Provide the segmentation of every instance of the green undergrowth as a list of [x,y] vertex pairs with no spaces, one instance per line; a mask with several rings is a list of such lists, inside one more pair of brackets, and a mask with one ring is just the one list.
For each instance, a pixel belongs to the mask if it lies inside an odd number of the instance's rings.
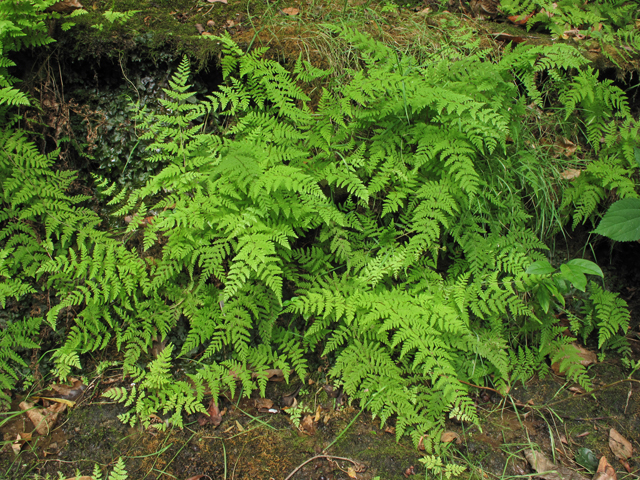
[[[217,397],[224,390],[265,393],[269,369],[281,369],[287,382],[295,375],[305,379],[311,358],[322,354],[330,363],[329,377],[354,401],[385,423],[395,417],[397,438],[407,433],[430,452],[437,451],[447,416],[476,423],[478,417],[469,391],[475,384],[506,392],[515,382],[549,372],[549,363],[557,362],[570,380],[590,389],[590,379],[569,334],[596,337],[601,355],[612,349],[625,354],[629,315],[624,301],[603,287],[598,266],[582,258],[551,266],[545,241],[564,228],[593,223],[611,197],[637,198],[640,138],[624,92],[599,76],[577,50],[565,45],[508,47],[498,56],[471,36],[461,37],[458,45],[445,44],[417,59],[351,28],[325,27],[350,47],[357,61],[339,74],[315,67],[301,56],[291,69],[264,57],[265,47],[245,52],[227,34],[202,40],[221,44],[224,84],[204,98],[196,98],[189,85],[190,63],[185,57],[163,93],[160,112],[138,107],[135,119],[147,162],[160,170],[138,189],[123,188],[96,177],[101,204],[129,224],[125,233],[110,231],[84,195],[68,195],[76,174],[54,167],[58,151],[41,152],[26,133],[7,123],[0,136],[0,301],[4,309],[29,295],[45,293],[51,305],[45,315],[5,322],[0,343],[1,389],[12,389],[19,377],[15,365],[26,364],[16,351],[35,347],[33,336],[47,327],[65,339],[53,352],[57,376],[64,378],[83,369],[88,354],[115,347],[132,386],[113,388],[104,394],[129,408],[120,420],[148,425],[154,416],[163,415],[169,424],[183,426],[183,413],[204,412],[204,393]],[[20,48],[6,40],[42,26],[35,13],[3,38],[4,51]],[[5,75],[4,103],[24,101]],[[320,83],[319,97],[314,101],[305,93]],[[577,150],[572,158],[565,153],[569,141]],[[181,375],[175,369],[178,361],[188,364]],[[570,327],[560,322],[566,313]]]

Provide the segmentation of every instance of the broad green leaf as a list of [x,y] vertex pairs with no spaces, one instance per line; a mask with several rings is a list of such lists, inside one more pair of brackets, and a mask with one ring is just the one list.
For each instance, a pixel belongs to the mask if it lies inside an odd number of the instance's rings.
[[584,292],[586,288],[587,281],[586,277],[579,269],[575,269],[570,265],[566,264],[562,264],[560,267],[561,272],[558,276],[563,279],[571,283],[577,289]]
[[526,271],[527,274],[536,274],[540,275],[547,274],[551,274],[555,272],[555,270],[550,263],[544,260],[540,260],[535,262],[528,267]]
[[609,209],[594,232],[616,241],[635,241],[640,239],[640,199],[632,198],[626,198],[613,204]]
[[636,147],[634,147],[634,153],[635,159],[639,167],[640,167],[640,148]]
[[549,310],[550,300],[551,297],[548,290],[544,285],[540,285],[536,292],[536,298],[545,313],[548,313]]
[[572,271],[578,271],[587,274],[597,275],[601,277],[604,277],[603,273],[599,266],[593,262],[588,260],[580,259],[574,259],[567,262],[567,265],[571,266]]

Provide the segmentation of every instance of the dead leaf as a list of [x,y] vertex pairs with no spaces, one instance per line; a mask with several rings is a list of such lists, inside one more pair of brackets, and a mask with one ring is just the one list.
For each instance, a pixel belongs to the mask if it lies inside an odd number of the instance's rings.
[[74,383],[70,386],[62,384],[54,384],[50,387],[59,394],[60,398],[72,401],[74,401],[86,390],[87,386],[83,384],[81,380],[74,378],[70,378]]
[[211,478],[207,475],[201,474],[202,475],[197,475],[190,477],[187,479],[185,480],[200,480],[204,478]]
[[395,435],[396,430],[394,426],[387,426],[384,428],[384,432]]
[[[576,343],[570,345],[576,350],[576,354],[582,358],[580,362],[582,366],[587,366],[597,362],[597,355]],[[563,376],[565,372],[560,372],[560,366],[565,357],[550,365],[552,369],[556,375]]]
[[211,28],[215,26],[215,22],[213,20],[209,20],[208,22],[207,20],[207,27]]
[[70,477],[65,480],[95,480],[95,477],[89,476],[79,476],[77,477]]
[[327,394],[329,398],[336,398],[340,395],[341,389],[335,389],[333,386],[329,385],[323,385],[323,388]]
[[222,421],[222,417],[223,413],[221,413],[214,399],[212,399],[209,404],[207,411],[208,415],[202,414],[198,417],[198,422],[200,426],[203,426],[210,423],[217,427]]
[[617,476],[615,471],[613,467],[609,464],[604,454],[600,459],[597,471],[592,480],[617,480]]
[[218,2],[226,4],[228,3],[228,0],[206,0],[210,3],[216,3]]
[[586,478],[562,465],[556,465],[549,460],[540,452],[536,452],[532,450],[525,450],[525,456],[534,470],[537,472],[539,477],[548,480],[587,480]]
[[579,387],[573,386],[575,387],[569,387],[571,388],[567,389],[575,394],[583,394],[587,392],[583,389]]
[[298,14],[299,13],[299,9],[294,7],[290,7],[282,9],[282,12],[287,15],[294,16]]
[[240,422],[236,420],[236,426],[239,432],[241,432],[245,431],[245,428],[239,423]]
[[310,415],[306,415],[303,419],[300,424],[300,430],[304,433],[311,436],[315,434],[316,430],[316,428],[314,423],[314,419],[315,418]]
[[429,14],[432,10],[431,8],[427,7],[423,9],[417,12],[417,13],[421,15],[425,15]]
[[591,433],[588,431],[586,431],[580,434],[576,435],[576,438],[581,438],[589,435]]
[[424,451],[426,450],[424,443],[424,439],[430,435],[422,435],[419,440],[418,446],[419,450]]
[[33,396],[32,399],[37,401],[38,400],[47,400],[45,401],[50,402],[64,404],[67,406],[72,407],[76,406],[76,402],[62,398],[51,397]]
[[458,433],[451,431],[447,431],[442,434],[441,438],[441,442],[445,443],[449,443],[455,440],[456,444],[459,445],[462,443],[461,439]]
[[611,428],[609,436],[609,445],[612,451],[616,457],[622,460],[625,460],[631,457],[633,453],[633,449],[631,443],[621,435],[613,428]]
[[[199,24],[195,24],[196,29],[197,29],[199,34],[202,34],[205,30],[202,24],[197,23]],[[125,220],[126,222],[126,217]]]
[[314,422],[317,423],[320,421],[323,409],[321,405],[318,405],[315,414]]
[[233,20],[229,19],[226,22],[226,27],[229,28],[233,27],[235,26],[235,22]]
[[264,398],[260,399],[256,399],[254,402],[255,406],[259,413],[279,413],[278,409],[273,407],[273,401],[269,399]]
[[350,478],[357,478],[357,476],[355,470],[354,471],[353,467],[348,467],[347,472],[347,473]]
[[516,25],[525,25],[530,18],[536,13],[534,12],[531,13],[527,15],[511,16],[507,17],[510,21]]
[[287,394],[282,396],[281,404],[285,407],[293,407],[298,404],[297,403],[297,398],[296,398],[303,384],[299,384],[294,391],[291,392]]
[[84,8],[82,4],[76,0],[62,0],[47,8],[46,11],[49,12],[66,13],[70,13],[76,10]]
[[24,401],[19,404],[21,410],[25,410],[25,413],[34,425],[38,433],[42,435],[48,435],[55,425],[58,419],[58,415],[66,409],[66,405],[63,403],[59,403],[51,406],[45,409],[34,408],[34,404]]
[[409,467],[403,472],[403,475],[407,478],[410,476],[417,474],[415,472],[415,470],[413,465]]
[[560,442],[566,445],[568,445],[568,443],[567,438],[563,435],[561,434],[559,437]]
[[272,381],[277,382],[284,381],[284,372],[280,369],[267,369],[261,372],[256,372],[252,373],[252,379],[262,378],[266,377],[268,381]]

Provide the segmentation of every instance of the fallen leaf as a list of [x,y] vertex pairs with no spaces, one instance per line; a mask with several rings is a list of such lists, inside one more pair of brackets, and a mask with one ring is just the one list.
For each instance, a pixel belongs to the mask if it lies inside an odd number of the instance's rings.
[[631,457],[633,453],[633,449],[631,443],[621,435],[613,428],[611,428],[609,436],[609,445],[612,451],[616,457],[622,460],[625,460]]
[[302,386],[302,384],[301,384],[297,386],[295,390],[287,394],[283,395],[281,402],[281,404],[285,407],[294,407],[294,404],[297,405],[297,398],[296,398]]
[[584,448],[579,448],[576,452],[575,459],[576,463],[584,467],[591,472],[595,472],[598,466],[598,462],[597,458],[592,450],[582,447]]
[[207,478],[211,478],[207,475],[200,474],[202,475],[197,475],[190,477],[187,479],[185,480],[199,480],[206,477]]
[[424,15],[429,14],[432,10],[431,8],[427,7],[417,12],[419,14]]
[[576,438],[581,438],[589,435],[591,433],[588,431],[586,431],[580,434],[576,435]]
[[48,435],[55,425],[57,421],[58,415],[66,409],[66,405],[62,403],[55,404],[45,409],[34,408],[34,404],[24,401],[19,404],[21,409],[24,411],[35,427],[37,432],[42,435]]
[[560,442],[566,445],[568,445],[568,443],[567,439],[564,435],[560,435],[559,438]]
[[507,17],[510,21],[516,25],[525,25],[530,18],[536,13],[534,12],[531,13],[527,15],[511,16]]
[[222,421],[222,417],[223,413],[221,413],[214,399],[212,399],[209,404],[207,411],[208,415],[202,414],[198,417],[198,422],[200,426],[203,426],[210,423],[217,427]]
[[[597,363],[597,355],[574,342],[571,346],[576,350],[576,354],[582,358],[580,362],[582,366],[587,366],[592,364]],[[553,371],[556,375],[563,376],[565,373],[560,371],[560,366],[565,357],[552,364],[551,367]]]
[[235,22],[233,20],[229,19],[226,22],[226,27],[228,28],[233,27],[235,26]]
[[70,477],[65,480],[95,480],[95,477],[91,476],[79,476],[77,477]]
[[[266,377],[268,381],[279,382],[284,380],[284,372],[280,369],[267,369],[260,372],[256,372],[252,373],[252,379],[262,378]],[[229,25],[232,26],[234,25]]]
[[287,15],[294,16],[298,14],[299,13],[299,9],[294,7],[290,7],[282,9],[282,12]]
[[395,435],[396,431],[395,427],[393,426],[387,426],[384,428],[384,432]]
[[68,400],[74,401],[86,390],[87,386],[83,384],[81,380],[75,378],[71,378],[73,384],[70,386],[62,384],[54,384],[50,387],[59,394],[61,398]]
[[245,428],[239,423],[240,422],[236,420],[236,426],[239,432],[241,432],[245,431]]
[[348,467],[347,472],[347,473],[350,478],[357,478],[357,476],[355,470],[354,471],[353,467]]
[[45,400],[49,402],[59,403],[61,404],[65,404],[66,406],[73,407],[76,405],[76,402],[62,398],[51,397],[33,396],[32,399],[37,401],[38,400]]
[[422,435],[419,440],[418,446],[419,450],[424,451],[426,450],[424,443],[424,439],[428,437],[430,435]]
[[273,408],[273,401],[269,399],[263,398],[259,399],[256,399],[254,402],[255,406],[259,413],[272,413],[271,410],[277,410]]
[[72,12],[75,10],[84,8],[82,4],[76,0],[62,0],[50,6],[46,10],[47,12],[68,13]]
[[327,394],[329,398],[336,398],[340,395],[341,389],[335,389],[333,386],[329,385],[323,385],[323,388]]
[[310,415],[306,415],[303,419],[300,424],[300,430],[304,433],[311,436],[315,434],[316,430],[316,428],[314,423],[314,419],[315,418]]
[[604,454],[600,459],[597,471],[592,480],[617,480],[617,476],[615,471],[611,465],[608,462]]
[[413,465],[409,467],[403,472],[403,475],[407,478],[410,476],[415,475],[415,470]]
[[226,4],[228,3],[228,0],[206,0],[210,3],[216,3],[218,2]]
[[536,452],[532,450],[525,450],[525,456],[532,467],[538,474],[537,476],[546,480],[587,480],[586,478],[562,465],[556,465],[549,460],[540,452]]
[[455,440],[456,444],[458,444],[458,445],[462,443],[461,439],[458,433],[451,431],[447,431],[442,434],[441,438],[441,442],[445,443],[449,443]]
[[575,387],[570,387],[568,390],[576,394],[583,394],[587,392],[583,389],[579,387],[577,387],[573,386]]
[[[201,34],[205,31],[204,27],[200,24],[198,23],[199,24],[195,24],[196,29],[197,29],[199,34]],[[126,217],[125,220],[126,222]]]
[[215,22],[213,20],[209,20],[208,22],[207,20],[207,27],[213,27],[215,26]]

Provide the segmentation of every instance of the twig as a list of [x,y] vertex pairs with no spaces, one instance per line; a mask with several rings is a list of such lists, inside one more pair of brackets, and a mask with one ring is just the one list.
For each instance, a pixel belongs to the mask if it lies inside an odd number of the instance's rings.
[[355,461],[348,458],[335,456],[325,455],[317,455],[307,460],[294,469],[284,480],[290,480],[302,467],[316,459],[323,458],[330,460],[339,460],[351,462],[353,465],[358,466],[358,462]]

